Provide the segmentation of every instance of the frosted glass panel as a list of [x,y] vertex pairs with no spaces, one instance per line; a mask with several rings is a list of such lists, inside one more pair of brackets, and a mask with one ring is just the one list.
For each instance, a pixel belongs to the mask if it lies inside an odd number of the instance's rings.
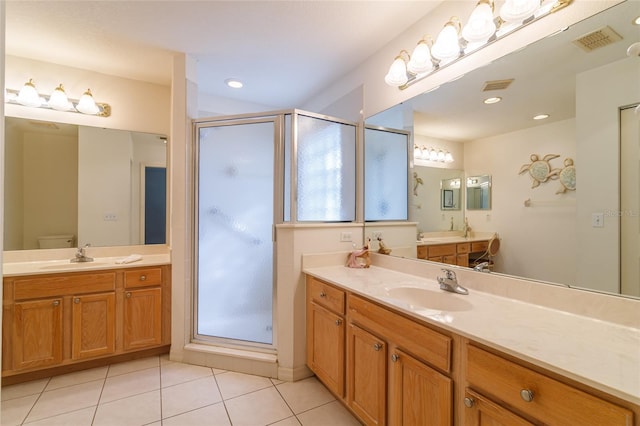
[[365,170],[364,194],[365,221],[408,220],[408,135],[387,131],[365,128],[364,152]]
[[198,267],[197,334],[245,341],[272,344],[273,244],[272,240],[274,187],[274,124],[270,122],[203,128],[199,130],[198,211]]
[[297,138],[297,195],[298,221],[355,221],[356,171],[356,127],[311,117],[299,115],[297,123],[298,127]]

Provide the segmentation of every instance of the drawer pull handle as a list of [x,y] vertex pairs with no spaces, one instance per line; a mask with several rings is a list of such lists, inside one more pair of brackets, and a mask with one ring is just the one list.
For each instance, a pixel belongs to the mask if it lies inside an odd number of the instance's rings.
[[75,304],[79,304],[80,303],[80,299],[78,298],[74,298],[74,302]]
[[520,391],[520,395],[523,400],[527,402],[532,402],[534,398],[534,394],[533,391],[527,389],[523,389]]
[[146,279],[146,275],[141,275],[140,277],[140,281],[145,281]]
[[319,294],[321,298],[325,298],[326,297],[326,293],[324,292],[320,292],[320,294]]
[[475,401],[473,398],[469,397],[465,397],[464,400],[464,404],[467,408],[471,408],[474,406],[475,402]]
[[342,324],[342,320],[340,319],[336,319],[335,323],[338,327],[339,326]]
[[125,296],[127,297],[125,298],[130,298],[132,294],[130,293],[132,292],[127,292]]
[[393,362],[397,362],[399,359],[400,358],[399,355],[395,354],[392,354],[391,359]]
[[374,350],[376,351],[380,351],[382,347],[383,346],[379,343],[375,343],[373,346]]
[[55,300],[54,302],[53,300],[53,306],[58,306],[60,305],[60,301],[59,300]]

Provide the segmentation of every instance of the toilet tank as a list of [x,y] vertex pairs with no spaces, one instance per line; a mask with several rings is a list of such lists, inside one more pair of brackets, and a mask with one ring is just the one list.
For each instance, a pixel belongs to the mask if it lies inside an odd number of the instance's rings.
[[63,234],[61,235],[56,235],[42,236],[38,237],[38,245],[40,249],[63,248],[68,248],[74,246],[74,236],[71,234]]

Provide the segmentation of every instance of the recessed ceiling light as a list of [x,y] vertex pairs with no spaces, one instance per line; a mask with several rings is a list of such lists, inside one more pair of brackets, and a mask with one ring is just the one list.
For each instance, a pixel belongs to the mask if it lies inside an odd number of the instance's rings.
[[231,78],[226,80],[225,81],[225,82],[229,87],[237,89],[243,87],[243,83],[240,81],[236,79]]
[[640,16],[639,16],[635,18],[632,22],[634,25],[640,25]]
[[549,118],[549,114],[540,114],[533,117],[534,120],[541,120]]
[[503,99],[500,97],[492,97],[485,99],[483,102],[486,104],[494,104],[499,102]]

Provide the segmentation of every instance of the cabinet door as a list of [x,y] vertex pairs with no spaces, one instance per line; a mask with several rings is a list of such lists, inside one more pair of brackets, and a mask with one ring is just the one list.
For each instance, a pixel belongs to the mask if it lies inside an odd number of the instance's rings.
[[111,354],[115,352],[115,292],[105,293],[73,297],[72,320],[72,359],[77,360]]
[[347,369],[348,374],[347,383],[347,403],[366,425],[386,425],[386,359],[387,347],[386,343],[374,335],[350,323],[348,330],[347,350],[348,354]]
[[448,426],[452,424],[452,380],[402,351],[395,348],[391,351],[389,367],[390,383],[390,412],[389,423],[393,425],[412,426],[416,425],[433,426]]
[[465,426],[532,426],[534,425],[501,406],[484,397],[468,389],[465,392]]
[[56,365],[62,362],[62,337],[62,299],[48,299],[15,303],[13,322],[13,344],[14,370]]
[[339,397],[344,398],[345,328],[343,318],[311,302],[308,306],[307,321],[307,363],[309,367],[327,387]]
[[129,290],[125,292],[124,307],[124,350],[137,349],[150,346],[158,345],[162,343],[162,297],[161,288],[146,288],[135,290]]

